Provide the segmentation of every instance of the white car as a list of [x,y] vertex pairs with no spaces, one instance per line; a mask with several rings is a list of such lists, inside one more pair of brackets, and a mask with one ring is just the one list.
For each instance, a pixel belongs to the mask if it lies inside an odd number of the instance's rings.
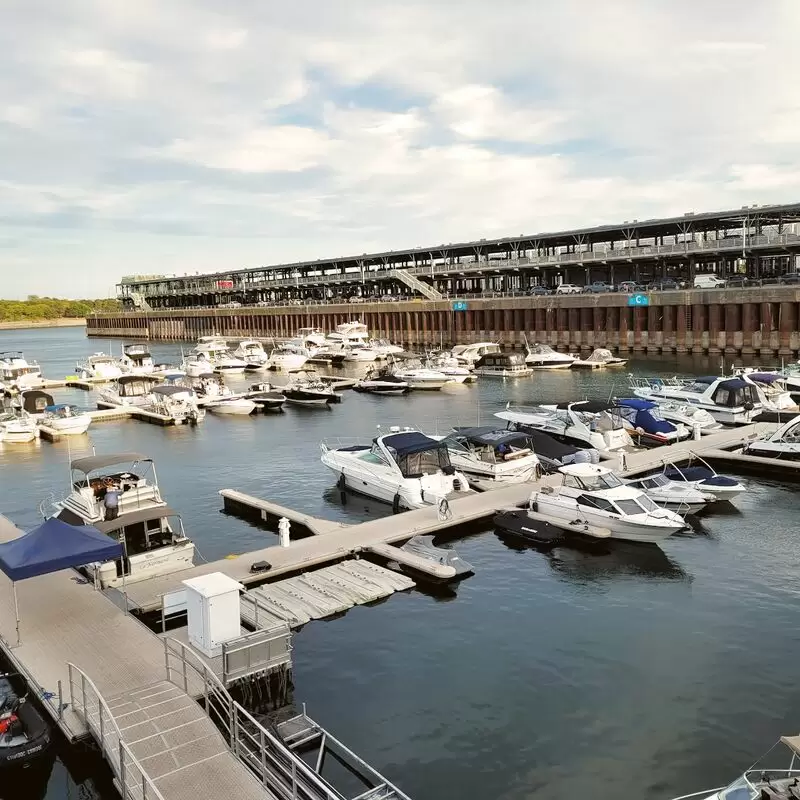
[[582,287],[572,284],[560,284],[556,289],[556,294],[578,294],[583,291]]

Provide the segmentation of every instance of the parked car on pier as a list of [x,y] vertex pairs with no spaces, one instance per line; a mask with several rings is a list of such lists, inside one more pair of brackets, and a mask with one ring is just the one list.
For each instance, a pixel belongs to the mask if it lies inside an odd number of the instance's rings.
[[678,290],[680,287],[676,280],[669,278],[658,280],[653,282],[649,288],[652,290],[658,290],[671,291]]
[[582,292],[582,287],[574,284],[567,284],[560,284],[556,289],[556,294],[578,294]]
[[618,291],[625,293],[635,293],[647,291],[647,286],[633,281],[623,281],[618,286]]
[[553,290],[547,287],[542,285],[532,287],[529,291],[529,294],[535,296],[548,296],[553,294]]
[[614,288],[613,284],[610,284],[603,281],[595,281],[590,284],[586,285],[583,290],[586,293],[602,293],[613,292]]
[[781,275],[779,280],[781,284],[795,284],[800,283],[800,272],[796,271],[788,272]]

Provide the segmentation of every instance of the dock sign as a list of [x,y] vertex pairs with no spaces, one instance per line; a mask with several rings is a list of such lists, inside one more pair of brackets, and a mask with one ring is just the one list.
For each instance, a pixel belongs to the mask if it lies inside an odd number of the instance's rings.
[[452,311],[467,311],[468,305],[467,301],[454,301],[452,304]]
[[628,296],[627,306],[649,306],[649,297],[645,294],[632,294]]

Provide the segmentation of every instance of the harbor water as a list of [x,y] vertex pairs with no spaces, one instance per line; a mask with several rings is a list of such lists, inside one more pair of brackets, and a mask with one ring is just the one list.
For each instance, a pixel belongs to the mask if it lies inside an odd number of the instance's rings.
[[[449,591],[410,590],[329,621],[310,622],[294,636],[294,700],[358,754],[400,786],[414,800],[566,800],[570,798],[659,800],[729,782],[783,735],[800,733],[800,695],[795,688],[794,659],[800,652],[798,569],[800,565],[796,488],[772,481],[744,478],[749,492],[698,521],[692,532],[672,537],[661,547],[622,545],[601,554],[561,547],[546,553],[508,543],[489,529],[456,539],[454,546],[475,568],[475,575]],[[210,560],[276,543],[275,535],[222,513],[218,489],[233,488],[320,516],[352,522],[392,513],[387,506],[352,496],[343,503],[332,476],[319,462],[319,441],[332,437],[373,437],[378,426],[407,425],[445,433],[452,425],[488,424],[507,401],[523,404],[626,395],[626,374],[717,373],[718,361],[672,359],[635,361],[618,371],[540,373],[510,382],[486,378],[452,392],[380,397],[345,393],[344,402],[329,409],[287,409],[284,413],[249,417],[208,417],[197,427],[163,428],[134,421],[95,423],[85,437],[0,447],[0,512],[26,530],[38,524],[40,502],[68,490],[70,458],[92,452],[137,451],[154,457],[164,498],[182,514],[186,529],[204,558]],[[111,800],[117,796],[103,762],[88,749],[60,747],[30,786],[0,786],[2,798]],[[76,361],[101,348],[119,353],[120,343],[85,338],[82,328],[0,331],[0,350],[19,349],[40,361],[46,378],[73,374]],[[52,391],[57,400],[95,408],[93,393],[62,389]],[[155,359],[178,363],[178,345],[153,345]]]

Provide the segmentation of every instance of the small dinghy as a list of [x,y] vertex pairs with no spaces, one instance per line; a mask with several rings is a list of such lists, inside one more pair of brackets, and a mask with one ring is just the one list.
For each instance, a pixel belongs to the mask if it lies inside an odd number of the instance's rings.
[[474,567],[459,556],[455,550],[439,547],[433,544],[434,537],[430,535],[416,535],[402,546],[401,550],[412,553],[442,566],[454,567],[455,575],[450,581],[460,580],[474,574]]
[[531,519],[525,510],[499,511],[493,519],[494,528],[503,534],[508,534],[540,547],[550,547],[558,545],[565,540],[566,536],[564,531],[548,522]]
[[26,699],[27,688],[20,677],[12,674],[0,675],[0,768],[9,769],[26,769],[48,749],[50,742],[50,732],[45,720],[34,705]]

